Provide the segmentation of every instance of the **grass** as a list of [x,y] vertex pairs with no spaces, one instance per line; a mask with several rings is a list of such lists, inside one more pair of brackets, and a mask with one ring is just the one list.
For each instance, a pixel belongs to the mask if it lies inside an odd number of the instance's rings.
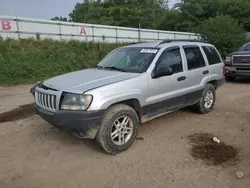
[[82,41],[57,41],[49,39],[42,40],[26,39],[16,40],[12,39],[0,40],[0,85],[3,86],[21,84],[27,84],[46,79],[61,74],[95,66],[106,54],[115,48],[124,45],[120,43],[116,44],[106,43],[80,42]]

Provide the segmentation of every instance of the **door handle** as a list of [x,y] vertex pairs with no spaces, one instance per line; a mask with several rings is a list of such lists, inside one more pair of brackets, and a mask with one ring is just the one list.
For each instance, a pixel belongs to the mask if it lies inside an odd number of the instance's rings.
[[182,81],[186,80],[186,76],[182,76],[182,77],[177,78],[177,81]]
[[204,74],[208,74],[210,72],[207,70],[202,73]]

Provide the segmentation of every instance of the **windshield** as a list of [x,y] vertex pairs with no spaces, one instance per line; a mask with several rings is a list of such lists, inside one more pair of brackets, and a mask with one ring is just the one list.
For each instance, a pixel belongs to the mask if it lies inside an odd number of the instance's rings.
[[141,73],[146,71],[150,65],[153,59],[157,53],[159,49],[155,48],[145,48],[130,47],[126,48],[121,48],[114,51],[105,57],[97,66],[97,67],[123,71],[128,72]]
[[250,43],[246,44],[240,48],[240,51],[250,51]]

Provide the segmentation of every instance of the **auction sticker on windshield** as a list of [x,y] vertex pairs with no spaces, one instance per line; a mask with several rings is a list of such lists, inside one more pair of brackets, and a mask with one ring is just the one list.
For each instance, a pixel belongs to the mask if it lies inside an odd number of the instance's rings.
[[157,53],[159,51],[155,49],[143,49],[142,48],[141,53]]

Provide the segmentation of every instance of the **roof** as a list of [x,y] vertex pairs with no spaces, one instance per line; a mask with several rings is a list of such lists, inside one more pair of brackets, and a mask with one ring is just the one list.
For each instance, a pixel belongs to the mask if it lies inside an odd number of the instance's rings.
[[189,45],[195,45],[193,44],[197,45],[198,44],[211,45],[208,41],[200,40],[195,40],[181,39],[178,39],[174,40],[166,40],[155,42],[145,42],[131,43],[131,44],[124,47],[147,47],[154,48],[158,47],[161,48],[166,46],[167,44],[168,46],[173,44],[174,43]]
[[250,43],[250,42],[246,43],[242,46],[249,45]]
[[162,41],[157,41],[159,42],[146,42],[132,43],[124,47],[149,47],[153,48],[157,47],[160,43]]

